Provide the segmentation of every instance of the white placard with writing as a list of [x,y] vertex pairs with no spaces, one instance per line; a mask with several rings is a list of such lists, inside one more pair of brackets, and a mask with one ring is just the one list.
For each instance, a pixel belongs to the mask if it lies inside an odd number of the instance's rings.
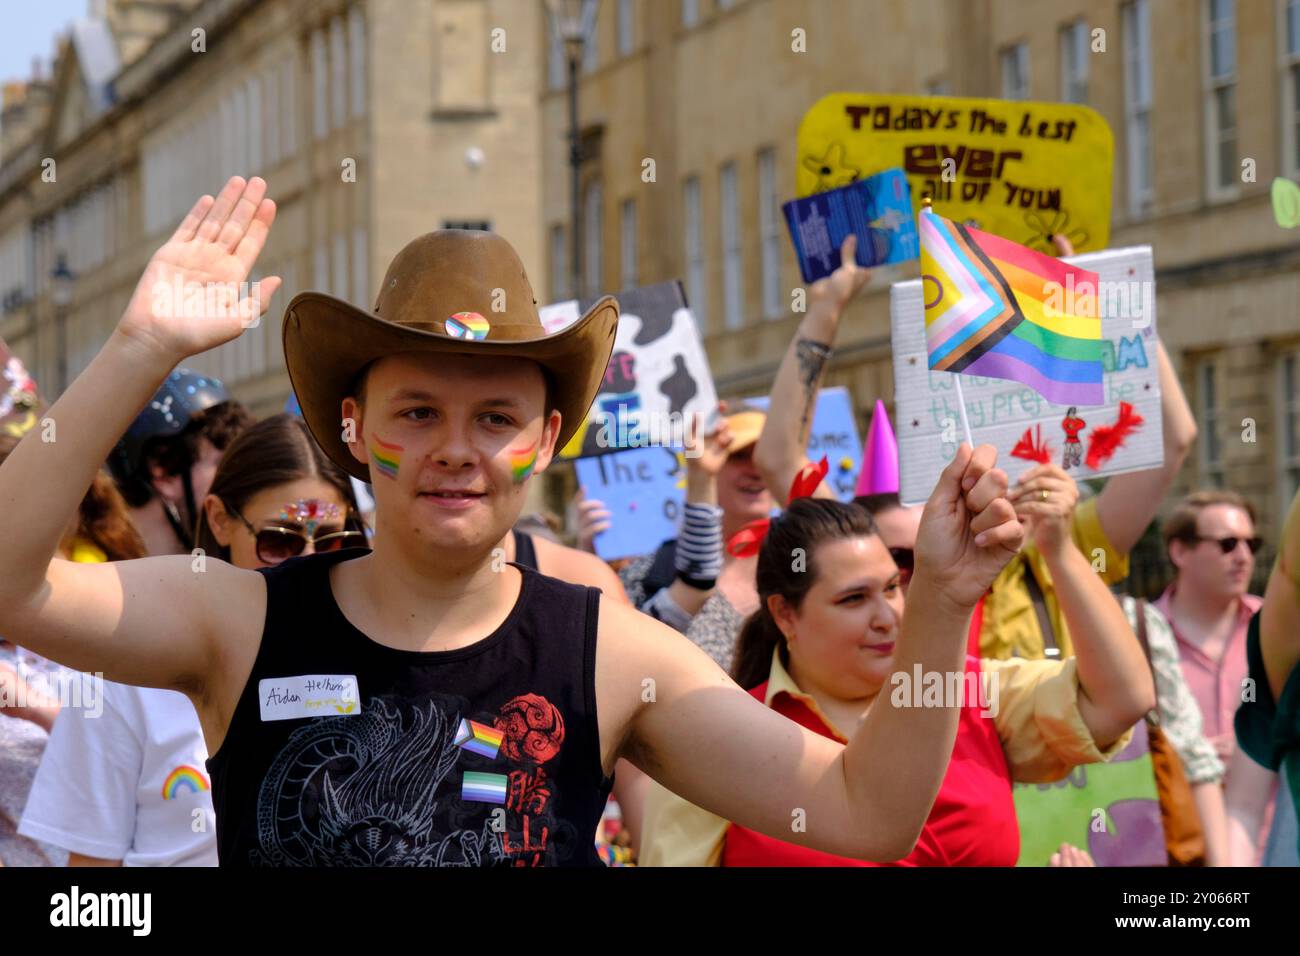
[[[1076,481],[1163,466],[1163,447],[1154,274],[1151,247],[1142,246],[1078,255],[1064,260],[1098,274],[1097,303],[1102,320],[1105,405],[1078,408],[1075,416],[1086,423],[1077,433],[1085,457],[1094,427],[1112,425],[1118,418],[1120,402],[1128,402],[1144,420],[1110,458],[1095,468],[1071,462],[1067,471]],[[891,327],[895,384],[895,428],[900,454],[900,496],[906,504],[924,502],[963,439],[953,373],[928,370],[922,290],[919,278],[891,286]],[[1062,426],[1069,409],[1046,401],[1033,389],[1008,380],[962,375],[962,387],[974,443],[996,445],[999,464],[1013,481],[1038,462],[1010,455],[1029,428],[1051,452],[1051,461],[1064,466],[1067,434]]]

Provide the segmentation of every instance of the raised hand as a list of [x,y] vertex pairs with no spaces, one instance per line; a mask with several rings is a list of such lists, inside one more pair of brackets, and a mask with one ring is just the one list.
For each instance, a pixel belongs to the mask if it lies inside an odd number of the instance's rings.
[[729,424],[726,418],[727,403],[721,400],[717,406],[718,418],[716,424],[701,436],[702,416],[697,413],[691,419],[687,441],[687,449],[693,453],[685,456],[689,480],[704,475],[715,477],[726,462],[733,439]]
[[597,499],[588,499],[584,488],[580,487],[575,497],[578,527],[576,537],[578,549],[594,554],[596,553],[594,538],[599,534],[609,529],[611,525],[611,515],[603,502]]
[[280,277],[268,277],[251,286],[244,284],[266,240],[277,210],[273,201],[265,197],[267,185],[263,179],[232,177],[216,198],[205,195],[198,200],[166,244],[155,253],[145,270],[117,329],[153,353],[176,362],[234,339],[269,307],[271,297],[281,284]]
[[857,265],[855,260],[857,240],[856,235],[850,234],[844,240],[841,247],[842,264],[832,274],[814,282],[809,290],[810,306],[819,306],[828,307],[837,315],[860,291],[870,278],[871,270]]
[[973,450],[964,442],[941,476],[922,514],[915,551],[918,579],[923,573],[959,608],[972,608],[1023,543],[1025,532],[1007,495],[1007,475],[996,467],[996,448],[985,444]]

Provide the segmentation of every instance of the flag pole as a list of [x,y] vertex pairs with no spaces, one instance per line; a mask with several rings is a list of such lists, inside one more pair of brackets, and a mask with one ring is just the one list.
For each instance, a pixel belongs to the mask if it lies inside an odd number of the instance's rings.
[[[959,405],[959,415],[967,443],[973,448],[974,444],[968,419],[961,381],[962,373],[954,373],[956,397]],[[925,195],[922,199],[922,215],[933,214],[931,196]]]

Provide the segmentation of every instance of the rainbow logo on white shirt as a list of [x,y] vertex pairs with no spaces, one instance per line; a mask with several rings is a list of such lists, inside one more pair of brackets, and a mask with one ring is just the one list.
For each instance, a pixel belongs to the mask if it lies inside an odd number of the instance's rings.
[[193,793],[198,793],[210,790],[210,784],[207,777],[200,771],[193,767],[186,765],[182,765],[172,770],[165,779],[162,789],[162,796],[164,800],[174,800],[183,789]]

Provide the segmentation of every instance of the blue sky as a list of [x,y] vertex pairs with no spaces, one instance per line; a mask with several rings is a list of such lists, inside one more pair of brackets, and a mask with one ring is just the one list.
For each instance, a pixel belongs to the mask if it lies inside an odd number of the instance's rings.
[[32,57],[39,56],[43,59],[45,76],[50,76],[55,35],[61,32],[71,20],[87,15],[90,0],[0,0],[0,75],[0,81],[27,80],[30,74]]

